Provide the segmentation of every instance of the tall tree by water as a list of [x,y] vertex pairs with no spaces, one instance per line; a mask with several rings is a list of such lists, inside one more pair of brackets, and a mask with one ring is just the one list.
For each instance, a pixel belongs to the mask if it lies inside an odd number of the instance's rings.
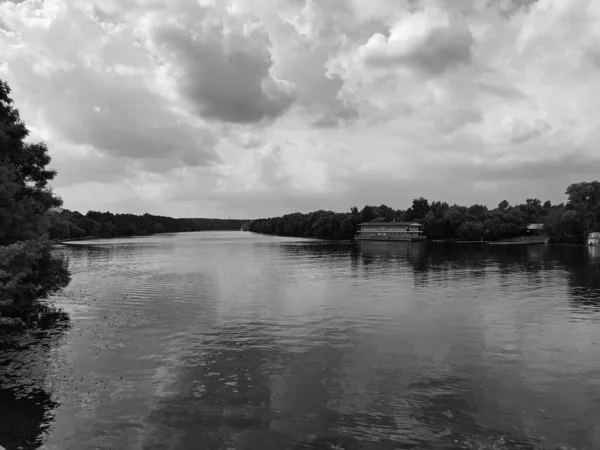
[[578,229],[579,233],[579,241],[584,241],[589,232],[596,231],[600,228],[600,182],[596,181],[590,182],[583,182],[572,184],[567,188],[566,193],[568,196],[568,202],[567,206],[571,208],[575,213],[576,219],[579,223]]
[[32,317],[37,317],[40,310],[40,300],[66,286],[70,280],[70,276],[66,260],[52,255],[52,241],[48,240],[45,234],[48,222],[47,213],[51,208],[61,206],[62,200],[54,195],[48,184],[57,173],[47,167],[50,162],[47,147],[42,143],[30,143],[25,141],[29,133],[10,97],[10,87],[0,79],[0,325],[30,323]]

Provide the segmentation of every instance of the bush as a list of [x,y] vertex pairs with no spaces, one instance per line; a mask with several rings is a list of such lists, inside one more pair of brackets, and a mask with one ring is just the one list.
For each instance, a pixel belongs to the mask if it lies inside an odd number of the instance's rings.
[[68,285],[70,278],[67,259],[52,254],[52,242],[45,237],[40,239],[19,242],[8,246],[0,246],[0,326],[19,327],[39,320],[39,315],[43,308],[40,302],[50,295],[59,291]]

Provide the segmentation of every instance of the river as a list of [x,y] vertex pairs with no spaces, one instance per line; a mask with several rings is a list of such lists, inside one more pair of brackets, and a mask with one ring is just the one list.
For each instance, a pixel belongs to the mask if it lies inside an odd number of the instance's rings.
[[600,250],[595,248],[540,245],[530,246],[499,246],[384,242],[338,243],[231,232],[200,232],[69,243],[58,250],[69,257],[74,281],[55,301],[72,316],[69,328],[48,333],[23,348],[4,348],[0,357],[0,445],[12,449],[284,449],[553,448],[561,444],[579,449],[600,449]]

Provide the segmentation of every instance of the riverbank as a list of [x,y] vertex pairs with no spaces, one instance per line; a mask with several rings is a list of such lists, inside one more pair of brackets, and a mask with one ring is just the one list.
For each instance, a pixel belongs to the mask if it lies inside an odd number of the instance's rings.
[[[523,236],[493,241],[445,239],[428,239],[420,242],[440,243],[469,244],[502,245],[537,245],[549,243],[549,238],[543,235],[541,236]],[[271,233],[264,233],[248,231],[248,233],[269,236],[298,238],[318,241],[333,242],[361,242],[360,240],[344,238],[334,237],[325,238],[313,236],[290,236]],[[100,239],[116,239],[130,237],[153,236],[164,234],[174,234],[168,232],[166,233],[157,233],[141,235],[123,236],[89,236],[77,238],[64,239],[58,240],[58,244],[67,244],[73,242]],[[379,242],[410,242],[408,241],[382,240]],[[235,230],[200,230],[203,231],[237,231]],[[560,244],[563,245],[583,245],[581,244]]]
[[281,234],[271,233],[266,233],[247,231],[250,233],[267,236],[286,237],[306,239],[326,241],[337,242],[362,242],[366,241],[371,242],[419,242],[442,243],[469,244],[509,245],[524,245],[543,244],[548,242],[548,236],[521,236],[505,239],[492,241],[482,240],[468,240],[446,239],[428,239],[420,241],[414,241],[387,239],[375,239],[363,240],[355,238],[351,239],[336,237],[331,237],[325,238],[313,236],[289,236]]
[[58,243],[60,244],[72,242],[81,241],[101,239],[117,239],[137,237],[152,236],[158,236],[166,234],[190,233],[203,232],[209,232],[213,231],[222,232],[224,231],[231,232],[239,231],[240,230],[225,229],[221,230],[198,230],[190,231],[168,232],[138,234],[118,236],[104,236],[100,235],[96,236],[88,236],[75,238],[63,239],[57,239]]
[[57,307],[51,302],[46,299],[36,302],[31,311],[24,315],[13,317],[0,317],[0,342],[4,342],[17,336],[21,336],[30,333],[34,334],[42,331],[64,326],[69,322],[69,314]]
[[548,238],[544,236],[524,236],[515,238],[496,241],[491,241],[487,243],[490,245],[527,245],[544,244],[548,242]]
[[83,241],[87,240],[100,239],[107,238],[109,237],[97,236],[88,236],[84,237],[74,238],[65,239],[61,239],[60,238],[59,243],[64,243],[76,241]]
[[505,245],[525,245],[544,244],[548,242],[548,237],[544,236],[519,236],[517,237],[499,240],[490,241],[484,240],[456,240],[452,239],[442,240],[430,240],[427,242],[444,243],[469,244]]

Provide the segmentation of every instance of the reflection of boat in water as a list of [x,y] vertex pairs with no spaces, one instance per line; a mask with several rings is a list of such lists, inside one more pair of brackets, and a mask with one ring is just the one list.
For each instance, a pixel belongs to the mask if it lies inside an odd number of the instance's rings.
[[600,260],[600,246],[599,246],[592,245],[588,246],[588,254],[591,260]]
[[520,240],[502,241],[490,241],[486,243],[489,245],[531,245],[548,244],[548,238],[538,238],[536,239],[524,239]]
[[358,242],[358,247],[363,255],[388,255],[416,257],[420,257],[424,255],[426,251],[426,244],[422,242],[390,241],[374,240],[363,240]]
[[600,247],[600,232],[593,232],[588,235],[587,243],[589,246],[593,246]]

